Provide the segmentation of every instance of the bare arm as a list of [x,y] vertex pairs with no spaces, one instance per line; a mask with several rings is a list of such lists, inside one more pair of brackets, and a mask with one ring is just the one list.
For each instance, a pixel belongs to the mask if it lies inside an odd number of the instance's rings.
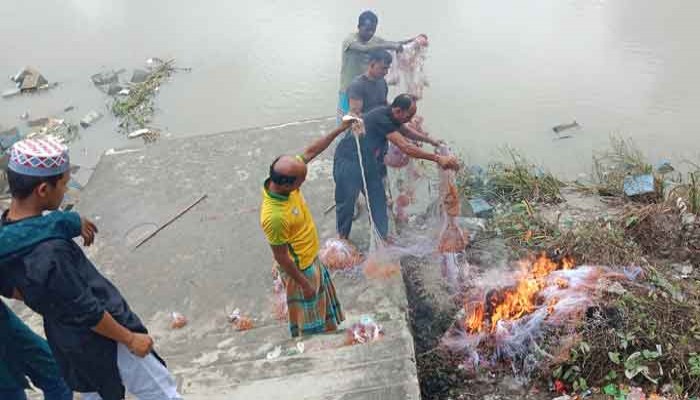
[[399,148],[402,152],[411,157],[416,158],[423,159],[435,162],[443,169],[459,169],[459,164],[457,159],[451,156],[442,156],[424,151],[420,148],[406,139],[400,132],[396,131],[387,135],[387,139]]
[[398,42],[382,41],[375,43],[371,44],[367,43],[362,43],[358,41],[353,41],[347,46],[346,51],[351,50],[363,52],[369,52],[375,50],[399,50],[403,43]]
[[387,139],[396,146],[404,153],[409,156],[415,158],[424,159],[438,163],[439,155],[425,151],[419,147],[408,141],[400,132],[396,131],[387,135]]
[[336,137],[347,130],[352,124],[352,121],[343,121],[338,127],[331,132],[317,139],[308,146],[305,149],[302,154],[306,163],[309,163],[326,149],[327,149]]
[[129,330],[117,322],[109,313],[105,311],[102,318],[94,328],[93,326],[93,331],[105,337],[125,345],[128,345],[134,334]]
[[105,311],[102,318],[92,330],[100,335],[115,341],[124,345],[133,353],[139,357],[144,357],[152,351],[153,345],[153,340],[149,335],[145,334],[132,332],[123,326],[112,317],[109,313]]
[[307,291],[314,292],[314,290],[311,284],[301,272],[290,257],[287,245],[270,245],[275,259],[284,272],[288,275],[302,287],[306,295]]
[[412,140],[423,142],[430,144],[436,147],[440,145],[439,141],[436,140],[422,133],[417,130],[406,124],[402,124],[399,131],[402,135]]

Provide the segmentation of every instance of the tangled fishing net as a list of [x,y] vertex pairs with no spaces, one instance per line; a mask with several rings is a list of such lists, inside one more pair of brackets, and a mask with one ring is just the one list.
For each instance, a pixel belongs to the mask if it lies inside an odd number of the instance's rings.
[[424,65],[427,58],[428,37],[421,35],[414,40],[403,46],[402,51],[395,54],[395,61],[392,66],[386,79],[388,84],[399,86],[402,92],[416,96],[418,99],[422,98],[424,88],[428,85],[427,77],[424,71]]
[[[584,318],[587,311],[601,300],[602,288],[616,281],[633,280],[638,273],[633,270],[620,272],[597,266],[575,266],[573,259],[566,257],[556,261],[544,255],[531,259],[521,260],[516,271],[494,271],[491,276],[480,277],[477,284],[469,289],[464,302],[464,313],[459,322],[443,339],[443,343],[452,350],[462,352],[466,355],[465,368],[495,368],[501,365],[509,365],[515,371],[527,375],[537,370],[542,359],[551,359],[565,343],[571,332]],[[561,342],[557,338],[556,331],[564,333]]]
[[326,240],[319,253],[319,257],[323,264],[332,269],[341,269],[341,270],[353,268],[362,262],[363,258],[361,254],[353,244],[346,240],[333,238]]
[[[461,202],[458,190],[456,184],[455,172],[450,170],[442,170],[439,172],[440,186],[440,194],[442,202],[443,226],[439,240],[438,251],[442,253],[456,253],[464,251],[468,243],[468,237],[465,233],[459,226],[456,219],[461,213]],[[442,147],[437,151],[444,156],[450,155],[449,149]]]

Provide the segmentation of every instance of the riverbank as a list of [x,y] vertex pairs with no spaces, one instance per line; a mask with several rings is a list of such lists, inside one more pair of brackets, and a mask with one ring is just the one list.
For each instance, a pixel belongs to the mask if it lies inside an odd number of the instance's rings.
[[[669,399],[696,398],[700,391],[700,273],[700,225],[697,220],[696,172],[676,173],[668,162],[653,168],[630,141],[613,138],[611,149],[596,153],[596,173],[566,184],[511,149],[504,161],[492,163],[486,168],[466,167],[461,175],[461,194],[468,199],[465,216],[471,217],[469,203],[477,198],[491,208],[471,230],[471,243],[458,262],[459,274],[452,282],[439,272],[445,259],[414,258],[403,264],[410,301],[418,306],[411,315],[423,399],[542,399],[561,398]],[[644,180],[644,185],[629,184]]]

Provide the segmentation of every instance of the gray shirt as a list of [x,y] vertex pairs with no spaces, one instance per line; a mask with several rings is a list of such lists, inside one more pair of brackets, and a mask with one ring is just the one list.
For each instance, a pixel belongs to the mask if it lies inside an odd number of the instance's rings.
[[355,78],[347,89],[347,92],[349,99],[362,100],[363,104],[361,112],[365,114],[377,107],[387,105],[388,86],[384,78],[373,80],[363,74]]
[[354,78],[366,72],[368,63],[369,52],[376,49],[380,49],[395,48],[399,46],[399,43],[385,40],[375,34],[369,41],[364,42],[359,39],[358,33],[353,33],[344,40],[342,46],[342,60],[340,78],[340,92],[346,92],[346,90]]

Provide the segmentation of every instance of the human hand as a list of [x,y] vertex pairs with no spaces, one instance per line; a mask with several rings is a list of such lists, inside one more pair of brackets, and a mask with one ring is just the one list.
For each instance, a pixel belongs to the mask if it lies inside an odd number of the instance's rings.
[[419,45],[423,46],[427,46],[428,44],[428,36],[425,34],[419,34],[419,35],[414,38],[414,39]]
[[456,157],[452,156],[438,156],[437,162],[440,167],[444,169],[450,169],[455,170],[455,171],[459,169],[459,163]]
[[81,217],[81,237],[83,238],[83,242],[84,246],[89,246],[94,243],[95,234],[98,233],[98,229],[94,223],[86,218]]
[[341,129],[342,127],[344,131],[350,128],[355,124],[359,122],[359,118],[351,114],[343,116],[343,117],[341,121]]
[[316,295],[316,291],[315,289],[308,280],[302,285],[302,289],[303,293],[305,299],[310,299]]
[[153,348],[153,339],[149,335],[140,333],[132,333],[131,339],[127,345],[127,349],[135,355],[141,358],[143,358],[150,354]]

